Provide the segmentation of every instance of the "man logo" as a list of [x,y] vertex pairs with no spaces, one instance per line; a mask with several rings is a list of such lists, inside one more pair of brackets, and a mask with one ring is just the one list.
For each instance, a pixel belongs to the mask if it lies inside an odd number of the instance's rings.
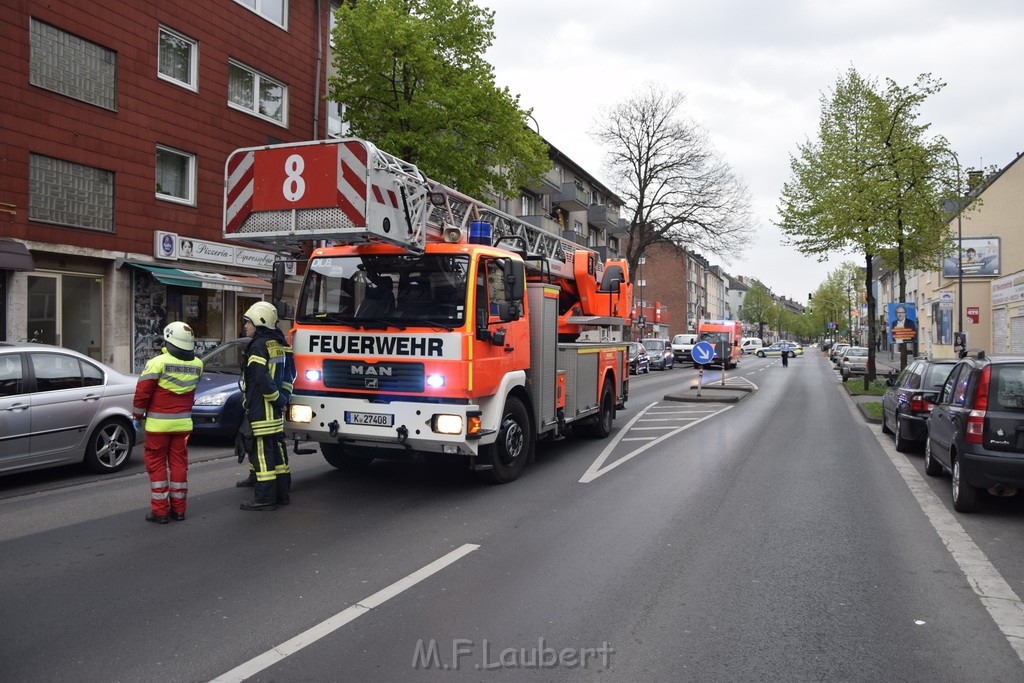
[[365,380],[365,388],[370,389],[379,389],[379,381],[377,377],[366,377]]

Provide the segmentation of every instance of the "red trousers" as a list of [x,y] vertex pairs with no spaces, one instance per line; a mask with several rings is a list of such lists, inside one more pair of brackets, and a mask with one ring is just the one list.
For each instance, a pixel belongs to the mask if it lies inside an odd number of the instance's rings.
[[147,432],[145,442],[145,466],[150,479],[152,511],[154,515],[164,517],[168,515],[169,511],[183,514],[186,509],[187,487],[187,443],[190,433],[161,433]]

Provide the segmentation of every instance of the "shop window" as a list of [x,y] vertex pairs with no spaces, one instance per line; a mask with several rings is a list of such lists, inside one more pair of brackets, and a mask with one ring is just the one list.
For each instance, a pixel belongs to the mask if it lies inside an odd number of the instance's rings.
[[32,273],[28,278],[27,333],[31,340],[67,347],[100,361],[103,336],[103,277],[96,276],[50,273]]
[[197,341],[215,341],[220,342],[224,340],[224,327],[223,292],[219,290],[199,289],[168,287],[167,296],[167,309],[165,325],[175,321],[183,321],[192,328]]

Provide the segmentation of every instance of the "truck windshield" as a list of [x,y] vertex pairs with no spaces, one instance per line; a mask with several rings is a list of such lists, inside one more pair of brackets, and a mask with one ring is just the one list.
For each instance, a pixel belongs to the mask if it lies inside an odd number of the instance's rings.
[[462,326],[465,320],[469,256],[388,254],[318,257],[311,260],[303,285],[296,316],[298,322],[325,324],[337,323],[358,326],[393,325],[397,327],[424,325],[452,329]]
[[705,332],[700,334],[700,340],[714,344],[729,340],[729,336],[728,333],[722,332]]

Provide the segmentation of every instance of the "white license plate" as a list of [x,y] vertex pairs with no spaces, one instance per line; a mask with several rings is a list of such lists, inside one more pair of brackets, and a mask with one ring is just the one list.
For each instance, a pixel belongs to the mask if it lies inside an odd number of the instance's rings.
[[346,424],[378,426],[387,427],[393,426],[394,416],[391,414],[365,413],[359,412],[350,412],[346,411],[345,416]]

